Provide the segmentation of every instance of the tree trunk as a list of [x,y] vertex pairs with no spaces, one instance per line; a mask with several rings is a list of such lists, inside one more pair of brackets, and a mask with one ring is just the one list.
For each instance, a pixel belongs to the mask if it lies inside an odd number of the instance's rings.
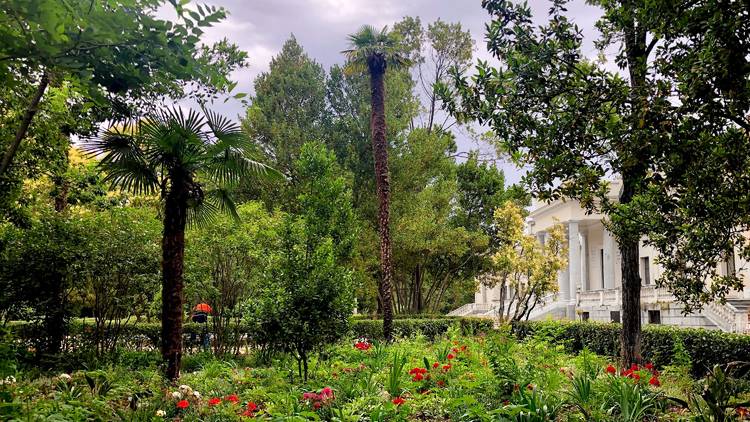
[[413,308],[414,312],[418,314],[423,312],[424,308],[422,286],[422,282],[423,276],[421,266],[420,264],[417,264],[414,271],[414,295]]
[[183,271],[185,238],[184,233],[186,224],[187,202],[187,193],[186,178],[174,171],[170,175],[171,182],[169,191],[166,198],[164,212],[164,227],[162,243],[162,354],[166,367],[165,373],[168,379],[172,381],[176,380],[179,376],[182,349],[183,285]]
[[[641,362],[641,313],[640,304],[641,282],[639,271],[639,238],[622,239],[618,238],[618,244],[621,254],[622,290],[622,329],[620,338],[621,344],[621,356],[624,366]],[[620,199],[620,204],[627,204],[631,201],[633,194],[632,183],[626,175],[623,179],[623,189]]]
[[[630,99],[632,110],[630,117],[631,147],[632,152],[628,158],[629,165],[622,169],[623,185],[619,200],[621,205],[628,205],[636,194],[646,172],[643,163],[648,161],[648,154],[643,150],[650,143],[648,124],[649,99],[647,83],[649,48],[646,43],[647,35],[643,22],[638,21],[637,6],[634,1],[626,1],[622,7],[627,12],[624,27],[624,40],[630,83]],[[639,272],[639,249],[640,235],[627,230],[617,238],[621,253],[622,291],[622,310],[621,357],[625,366],[641,362],[641,315],[640,302],[641,282]]]
[[384,337],[389,342],[392,338],[393,313],[391,288],[392,284],[392,272],[391,243],[389,225],[389,212],[390,190],[386,133],[385,106],[385,88],[384,84],[385,68],[384,64],[380,66],[370,66],[371,82],[371,132],[375,170],[376,186],[379,204],[378,219],[380,242],[381,279],[379,287],[383,310],[383,329]]
[[9,167],[23,139],[26,135],[31,122],[38,110],[38,105],[49,83],[49,77],[46,71],[45,71],[42,76],[40,83],[25,112],[21,120],[20,125],[17,130],[13,141],[6,151],[0,164],[0,175],[4,174]]

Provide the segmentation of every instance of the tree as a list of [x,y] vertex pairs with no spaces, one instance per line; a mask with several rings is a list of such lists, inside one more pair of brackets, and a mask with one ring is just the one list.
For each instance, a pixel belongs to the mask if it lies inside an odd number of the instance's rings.
[[445,300],[449,296],[461,300],[462,296],[473,295],[473,278],[475,273],[471,267],[474,257],[485,252],[487,248],[488,238],[480,229],[470,229],[462,225],[455,217],[460,210],[455,201],[459,196],[456,173],[457,165],[452,155],[456,148],[454,139],[450,134],[419,128],[410,132],[405,141],[392,149],[392,168],[394,192],[392,203],[394,235],[394,255],[395,267],[394,278],[395,310],[400,313],[442,312],[447,308],[460,306]]
[[240,353],[241,325],[245,303],[260,291],[267,262],[278,240],[277,226],[281,222],[276,215],[268,213],[259,202],[248,202],[237,206],[239,221],[225,215],[215,219],[211,224],[193,228],[187,232],[186,261],[185,267],[186,297],[190,298],[187,309],[206,301],[212,308],[211,319],[213,338],[213,351],[218,356],[232,352],[236,354]]
[[264,342],[272,348],[292,353],[298,364],[299,375],[306,381],[308,376],[308,360],[310,352],[323,345],[338,341],[346,334],[354,305],[352,285],[352,273],[347,264],[352,254],[351,244],[356,235],[351,191],[336,162],[335,156],[320,143],[305,143],[296,167],[302,184],[299,198],[300,214],[286,214],[280,228],[278,246],[270,259],[269,270],[254,305],[255,311],[249,321],[255,324],[260,342]]
[[300,182],[294,173],[295,163],[299,156],[301,147],[306,141],[321,140],[326,116],[325,91],[326,74],[321,65],[309,58],[293,35],[284,44],[280,53],[271,60],[268,71],[261,74],[254,80],[255,92],[241,126],[256,143],[270,164],[288,176],[293,186]]
[[217,91],[230,90],[234,85],[225,77],[233,68],[244,65],[245,55],[224,40],[210,47],[199,45],[202,29],[225,18],[226,12],[213,6],[200,6],[195,10],[186,9],[184,2],[172,3],[178,16],[176,21],[157,19],[155,13],[165,2],[161,0],[127,0],[115,3],[74,0],[63,3],[53,0],[27,1],[7,0],[0,9],[0,59],[5,65],[0,71],[2,85],[17,88],[32,87],[24,104],[18,111],[13,138],[6,147],[0,166],[0,177],[6,173],[30,127],[48,86],[66,85],[93,105],[102,108],[103,115],[97,119],[117,118],[129,113],[128,105],[147,107],[160,97],[180,98],[191,84],[201,88],[193,95],[200,101],[212,98]]
[[[679,297],[710,298],[727,293],[726,287],[705,292],[705,271],[733,246],[744,242],[740,235],[725,235],[745,230],[744,217],[718,210],[743,209],[746,193],[729,199],[738,192],[729,186],[746,186],[744,172],[737,171],[747,159],[747,47],[740,40],[749,29],[747,19],[725,20],[717,16],[746,16],[746,5],[711,2],[694,7],[682,1],[662,5],[643,1],[597,1],[604,13],[597,25],[602,34],[598,46],[617,48],[616,62],[626,77],[584,57],[581,52],[582,33],[566,16],[564,2],[552,2],[548,25],[535,27],[529,8],[498,0],[485,0],[482,5],[494,16],[487,33],[490,52],[502,62],[497,68],[481,61],[471,83],[464,75],[453,75],[457,93],[443,86],[449,109],[462,119],[475,119],[492,126],[504,149],[519,163],[531,166],[527,179],[539,199],[574,198],[590,211],[599,211],[608,216],[607,227],[615,236],[621,253],[623,325],[621,339],[623,363],[640,362],[641,327],[638,249],[642,237],[654,242],[668,264],[667,274],[678,274],[678,285],[691,287],[685,290],[671,286]],[[615,177],[623,182],[616,201],[609,200],[607,178]],[[737,287],[732,278],[713,280],[720,285]],[[712,180],[725,182],[715,194],[705,195],[716,186]],[[691,158],[700,157],[693,169]],[[727,208],[728,202],[741,208]]]
[[[499,286],[501,294],[498,315],[501,321],[518,321],[527,319],[534,308],[543,301],[547,294],[556,292],[558,288],[557,281],[558,274],[567,264],[566,256],[567,252],[564,228],[558,223],[550,229],[544,244],[540,244],[535,236],[524,233],[525,226],[522,209],[508,200],[503,206],[497,208],[494,216],[496,229],[503,242],[492,256],[493,268],[490,276],[483,279],[483,283],[489,287]],[[511,289],[511,296],[506,298],[507,287]],[[504,308],[507,298],[508,308]]]
[[182,352],[183,286],[183,272],[186,225],[189,219],[196,224],[209,224],[214,213],[222,211],[237,217],[236,209],[227,188],[249,177],[272,179],[280,177],[279,173],[263,164],[248,158],[248,150],[253,146],[235,123],[204,109],[203,115],[191,110],[187,114],[179,109],[158,112],[132,125],[114,126],[98,139],[91,140],[86,147],[89,152],[100,156],[100,168],[106,173],[105,180],[120,188],[138,193],[151,193],[158,192],[163,202],[162,274],[162,355],[166,364],[166,376],[171,380],[178,379]]
[[81,211],[81,221],[85,235],[85,241],[71,247],[81,248],[86,285],[77,287],[91,295],[91,303],[95,324],[94,336],[97,354],[101,356],[115,350],[121,329],[138,310],[139,306],[149,300],[149,293],[153,295],[159,279],[159,260],[158,256],[159,242],[159,224],[154,209],[137,207],[115,207],[104,211]]
[[34,345],[39,357],[55,355],[61,352],[67,332],[68,322],[73,313],[71,297],[79,285],[75,282],[85,278],[87,266],[86,232],[79,216],[56,212],[46,208],[32,223],[29,228],[19,228],[7,224],[0,226],[0,283],[2,287],[2,305],[7,317],[29,319],[40,322],[41,330]]
[[378,226],[380,241],[381,279],[379,293],[382,299],[384,336],[388,340],[392,340],[392,278],[393,272],[391,250],[389,205],[390,199],[390,187],[388,165],[388,146],[386,138],[385,95],[385,74],[388,67],[398,68],[406,63],[406,59],[402,56],[399,47],[398,38],[388,32],[386,27],[379,31],[370,26],[364,26],[356,33],[349,36],[350,49],[344,51],[352,69],[361,71],[365,69],[369,72],[371,91],[371,119],[370,123],[375,171],[376,187],[378,195]]
[[416,78],[426,98],[427,104],[427,113],[425,127],[430,133],[433,129],[445,130],[449,129],[444,120],[440,125],[435,125],[435,116],[438,111],[437,103],[439,99],[436,87],[441,83],[447,82],[450,68],[467,69],[471,62],[474,46],[474,42],[469,31],[464,31],[460,23],[449,23],[439,19],[427,25],[426,32],[419,18],[404,17],[401,21],[395,24],[393,30],[402,37],[404,47],[411,63],[416,66]]

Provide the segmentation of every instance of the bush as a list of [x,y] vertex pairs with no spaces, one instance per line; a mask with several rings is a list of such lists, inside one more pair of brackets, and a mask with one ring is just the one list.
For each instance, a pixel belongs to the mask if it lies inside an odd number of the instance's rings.
[[[673,360],[676,339],[682,342],[692,364],[693,376],[704,376],[714,365],[737,361],[750,361],[750,336],[711,330],[662,326],[646,326],[643,330],[642,354],[644,359],[660,367],[680,363]],[[550,342],[563,344],[568,352],[578,352],[585,347],[598,354],[613,357],[618,356],[620,348],[619,339],[621,325],[612,323],[551,321],[528,321],[513,323],[513,331],[520,340],[532,336],[547,338]]]
[[[414,319],[394,319],[394,334],[398,337],[408,337],[420,333],[431,340],[445,334],[453,325],[458,325],[462,333],[468,335],[491,331],[493,328],[493,321],[488,319],[476,318],[436,318],[432,319],[422,318]],[[353,337],[362,337],[372,339],[383,339],[382,320],[366,319],[359,319],[352,322],[351,333]]]

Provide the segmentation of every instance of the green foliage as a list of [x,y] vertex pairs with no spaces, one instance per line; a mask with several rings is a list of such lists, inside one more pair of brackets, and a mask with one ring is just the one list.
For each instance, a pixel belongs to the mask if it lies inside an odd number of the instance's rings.
[[[713,330],[670,327],[666,326],[658,327],[648,326],[643,329],[643,358],[659,367],[671,365],[683,365],[687,362],[692,362],[692,374],[698,376],[706,374],[717,364],[740,361],[750,361],[750,337]],[[564,345],[567,351],[576,352],[586,348],[597,354],[605,356],[617,356],[620,350],[619,339],[620,324],[585,322],[545,322],[529,321],[513,323],[513,330],[518,338],[541,337],[552,343]],[[673,352],[682,348],[688,356]]]
[[292,353],[298,362],[299,375],[307,381],[309,353],[323,345],[337,341],[346,333],[354,305],[351,272],[345,265],[351,250],[347,246],[355,234],[350,191],[338,170],[334,155],[321,144],[305,144],[296,165],[303,182],[298,199],[301,209],[298,215],[286,215],[279,229],[279,246],[269,259],[267,273],[256,299],[251,304],[253,313],[248,318],[250,324],[255,325],[265,344],[272,349]]

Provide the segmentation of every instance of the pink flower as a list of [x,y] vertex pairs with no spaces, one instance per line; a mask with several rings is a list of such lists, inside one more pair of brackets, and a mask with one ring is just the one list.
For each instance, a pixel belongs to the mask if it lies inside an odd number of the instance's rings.
[[392,402],[394,405],[399,406],[405,403],[405,400],[400,396],[393,399]]
[[330,387],[326,387],[322,389],[319,396],[321,400],[325,400],[329,398],[333,398],[333,392],[331,388]]

